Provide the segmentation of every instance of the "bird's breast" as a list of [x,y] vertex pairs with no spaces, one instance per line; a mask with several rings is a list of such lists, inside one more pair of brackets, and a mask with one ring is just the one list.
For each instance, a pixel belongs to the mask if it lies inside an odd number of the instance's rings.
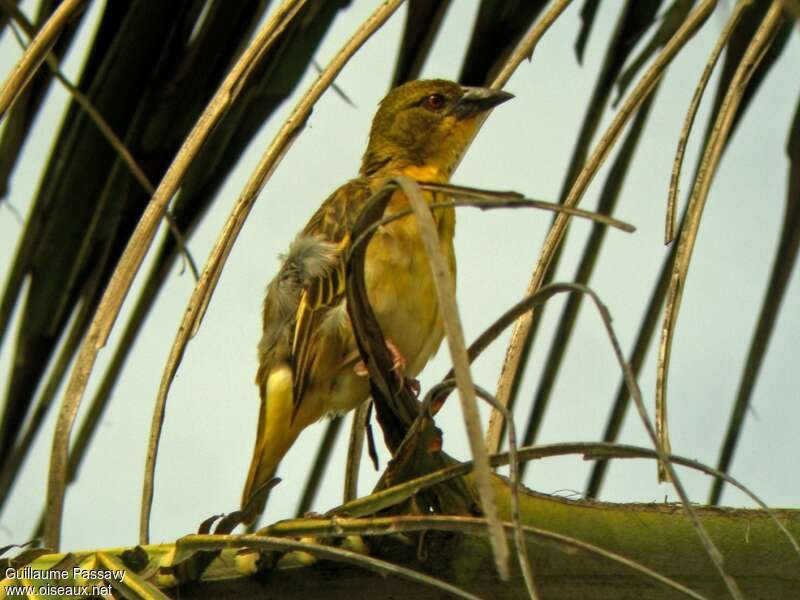
[[[444,331],[439,312],[436,291],[428,259],[419,232],[415,217],[410,215],[379,228],[368,246],[365,265],[365,281],[369,299],[385,337],[391,340],[406,359],[406,376],[415,377],[440,346]],[[453,245],[454,219],[453,209],[435,211],[441,249],[454,282],[456,269]],[[388,213],[394,212],[399,208],[395,202],[390,202]]]

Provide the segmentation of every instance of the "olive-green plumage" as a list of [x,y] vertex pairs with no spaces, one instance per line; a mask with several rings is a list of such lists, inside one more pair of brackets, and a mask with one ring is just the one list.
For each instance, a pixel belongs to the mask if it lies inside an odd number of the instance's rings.
[[[269,285],[263,309],[264,329],[259,348],[259,367],[256,378],[261,400],[256,443],[241,503],[251,521],[263,510],[264,493],[252,503],[253,496],[273,477],[279,463],[300,432],[328,412],[345,412],[365,402],[369,393],[345,304],[344,257],[349,246],[351,229],[363,206],[388,176],[405,175],[426,182],[447,182],[475,132],[478,115],[512,97],[505,92],[481,88],[467,88],[443,79],[410,82],[391,91],[381,103],[373,122],[359,177],[346,183],[326,199],[288,249],[278,274]],[[443,327],[431,273],[414,217],[409,215],[379,228],[368,245],[365,261],[365,281],[369,299],[383,333],[405,375],[415,378],[438,348],[443,336]],[[442,250],[455,279],[455,258],[453,250],[454,210],[434,211]],[[408,199],[397,190],[388,203],[386,214],[408,209]],[[435,194],[424,193],[427,202],[433,202]]]

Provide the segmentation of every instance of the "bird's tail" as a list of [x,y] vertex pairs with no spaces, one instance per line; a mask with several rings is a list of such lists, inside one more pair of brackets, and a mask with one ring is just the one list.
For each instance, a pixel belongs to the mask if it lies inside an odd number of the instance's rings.
[[268,497],[270,486],[266,485],[275,475],[278,465],[304,426],[298,419],[292,420],[293,403],[292,398],[292,376],[290,367],[286,365],[271,370],[262,389],[262,399],[255,445],[246,483],[242,495],[241,508],[244,514],[244,523],[250,525],[263,511]]

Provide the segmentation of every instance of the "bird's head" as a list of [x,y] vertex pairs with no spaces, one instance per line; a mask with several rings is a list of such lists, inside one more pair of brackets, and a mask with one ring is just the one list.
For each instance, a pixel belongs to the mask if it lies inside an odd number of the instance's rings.
[[409,166],[430,167],[447,180],[473,136],[478,122],[477,116],[514,96],[505,91],[486,88],[465,87],[448,80],[420,80],[406,83],[392,90],[382,101],[373,121],[367,150],[364,156],[361,169],[363,175],[387,174]]

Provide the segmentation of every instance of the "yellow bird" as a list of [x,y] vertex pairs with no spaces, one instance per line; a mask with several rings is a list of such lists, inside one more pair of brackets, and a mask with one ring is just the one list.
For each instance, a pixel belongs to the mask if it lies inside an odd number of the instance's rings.
[[[241,504],[249,523],[263,511],[266,494],[253,498],[275,474],[277,466],[302,430],[326,414],[347,412],[365,402],[370,391],[346,309],[344,265],[352,227],[366,202],[388,177],[405,175],[422,182],[447,183],[473,135],[480,114],[513,97],[507,92],[485,88],[464,87],[447,80],[420,80],[397,87],[383,99],[373,121],[359,177],[346,183],[326,199],[291,245],[276,276],[269,285],[263,308],[263,335],[258,348],[259,366],[256,378],[261,400],[256,442]],[[368,245],[365,260],[365,282],[369,299],[400,374],[415,378],[439,347],[443,337],[443,327],[432,276],[414,215],[409,215],[379,228]],[[455,216],[453,208],[434,211],[442,250],[454,279],[456,267],[453,245]],[[410,208],[407,198],[399,189],[390,198],[385,215]],[[426,202],[433,202],[436,195],[425,191]]]

